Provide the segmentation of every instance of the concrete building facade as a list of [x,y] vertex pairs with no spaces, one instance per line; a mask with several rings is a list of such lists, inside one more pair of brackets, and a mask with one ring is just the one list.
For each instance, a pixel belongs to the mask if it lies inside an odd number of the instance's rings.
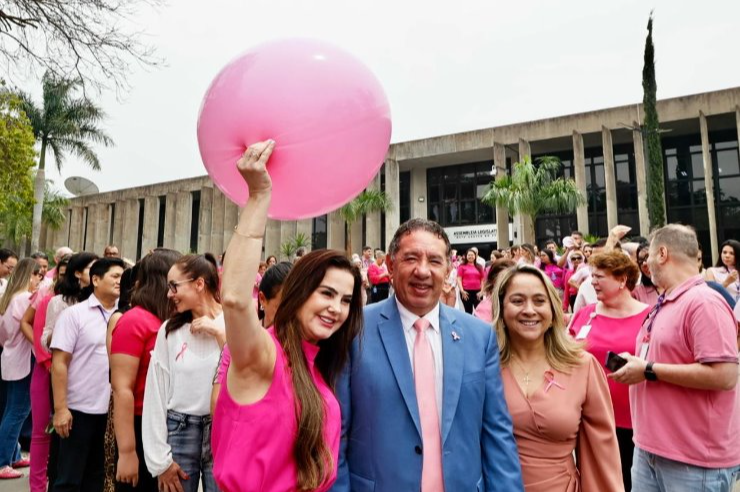
[[[411,217],[430,218],[444,226],[459,250],[474,244],[488,248],[522,242],[526,217],[512,217],[502,208],[495,209],[480,201],[491,181],[511,172],[512,164],[527,156],[556,155],[563,163],[562,176],[573,180],[589,202],[571,214],[539,216],[535,229],[537,243],[566,236],[573,230],[603,236],[615,224],[627,224],[643,236],[648,236],[645,142],[640,126],[644,112],[641,103],[601,110],[393,144],[378,175],[368,186],[386,190],[395,206],[385,214],[372,214],[354,224],[350,233],[356,252],[364,245],[385,248],[399,224]],[[668,221],[694,225],[708,259],[717,260],[718,245],[727,238],[740,238],[740,87],[658,101],[658,110],[661,123]],[[199,177],[73,198],[62,229],[42,231],[42,246],[49,250],[65,244],[76,250],[102,251],[107,243],[117,244],[126,258],[137,259],[154,247],[163,246],[184,251],[222,253],[231,238],[241,210],[221,193],[208,176]],[[280,256],[281,245],[300,232],[312,238],[312,246],[344,249],[345,225],[336,212],[321,217],[299,221],[268,221],[263,254]]]

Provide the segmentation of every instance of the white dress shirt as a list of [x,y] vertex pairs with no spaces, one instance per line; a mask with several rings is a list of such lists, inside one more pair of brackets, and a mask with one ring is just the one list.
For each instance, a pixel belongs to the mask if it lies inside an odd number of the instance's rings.
[[430,322],[430,324],[425,333],[427,339],[432,349],[435,372],[435,393],[440,426],[442,422],[443,386],[443,365],[442,342],[439,315],[440,311],[440,307],[439,303],[429,312],[422,317],[419,317],[408,310],[396,299],[401,320],[413,373],[414,369],[414,344],[417,336],[417,332],[413,325],[419,318],[423,318]]

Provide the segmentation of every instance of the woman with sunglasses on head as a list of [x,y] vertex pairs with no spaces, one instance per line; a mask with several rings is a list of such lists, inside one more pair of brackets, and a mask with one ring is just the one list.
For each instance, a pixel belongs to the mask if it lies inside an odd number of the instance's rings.
[[271,140],[250,146],[236,166],[249,186],[249,198],[229,245],[223,280],[224,310],[228,343],[232,358],[215,410],[213,436],[214,472],[221,489],[231,491],[300,491],[327,490],[336,479],[341,428],[341,413],[333,387],[348,358],[352,341],[360,333],[362,322],[361,277],[343,251],[315,250],[301,258],[294,266],[285,281],[281,302],[275,317],[274,329],[265,331],[257,318],[249,290],[258,266],[271,196],[272,183],[266,165],[275,145]]
[[36,363],[33,370],[30,389],[31,397],[32,430],[30,450],[30,461],[29,484],[31,491],[45,491],[47,487],[47,467],[49,456],[51,437],[44,431],[52,414],[50,373],[51,363],[51,354],[45,350],[41,344],[41,340],[46,320],[48,305],[54,296],[53,287],[64,277],[71,255],[65,255],[58,260],[57,264],[53,270],[51,291],[42,292],[41,286],[31,298],[31,304],[24,315],[20,325],[27,338],[31,335]]
[[585,256],[581,250],[571,250],[567,256],[567,261],[564,266],[562,305],[563,311],[567,313],[571,311],[577,294],[577,290],[569,282],[574,273],[585,266]]
[[145,387],[150,358],[162,321],[169,318],[170,308],[167,296],[167,276],[172,266],[182,256],[179,252],[167,249],[156,249],[140,261],[134,268],[133,289],[130,295],[129,308],[117,320],[112,334],[110,354],[111,381],[113,393],[113,420],[118,459],[115,471],[116,491],[155,491],[158,487],[157,478],[148,473],[144,457],[142,435],[142,416]]
[[0,301],[0,344],[4,348],[0,358],[0,367],[6,391],[5,409],[0,424],[0,479],[16,479],[24,475],[11,467],[21,460],[18,440],[23,424],[31,411],[30,393],[31,371],[33,362],[32,351],[32,343],[21,330],[21,319],[31,302],[31,296],[37,289],[43,277],[40,265],[33,259],[27,258],[18,262],[10,279],[7,288]]
[[[147,374],[144,395],[142,425],[144,453],[149,474],[158,478],[159,491],[197,491],[202,478],[204,491],[218,491],[213,478],[213,462],[210,447],[211,420],[210,411],[210,396],[212,382],[225,341],[223,315],[219,290],[219,278],[216,259],[211,253],[203,255],[187,255],[182,257],[170,268],[167,278],[168,296],[175,313],[158,331]],[[251,281],[246,295],[251,300]]]

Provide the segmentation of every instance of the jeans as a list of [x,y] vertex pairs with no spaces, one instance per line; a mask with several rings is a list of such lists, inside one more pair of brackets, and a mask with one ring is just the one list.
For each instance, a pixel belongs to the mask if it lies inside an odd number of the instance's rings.
[[733,491],[735,483],[740,477],[740,465],[728,468],[721,468],[715,469],[696,466],[664,458],[635,447],[632,470],[632,491],[686,491],[727,492]]
[[47,466],[51,440],[51,436],[44,431],[50,420],[51,416],[50,381],[50,373],[41,363],[34,366],[31,383],[31,399],[32,431],[30,453],[30,471],[29,478],[31,492],[44,492],[47,488]]
[[193,416],[171,411],[167,412],[168,443],[171,447],[173,460],[190,476],[189,480],[182,480],[183,491],[197,492],[201,476],[203,481],[203,492],[215,492],[219,491],[213,476],[213,458],[211,450],[211,430],[212,424],[210,415],[202,416]]
[[0,425],[0,467],[10,465],[20,459],[20,448],[18,441],[22,427],[31,410],[30,395],[31,372],[27,376],[20,380],[14,381],[5,381],[6,393],[6,403],[2,418]]

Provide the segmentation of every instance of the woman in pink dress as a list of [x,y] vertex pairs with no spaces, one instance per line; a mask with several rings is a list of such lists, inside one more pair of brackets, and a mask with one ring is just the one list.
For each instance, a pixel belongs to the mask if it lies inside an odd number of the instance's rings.
[[457,277],[458,287],[466,313],[472,314],[474,309],[476,308],[480,300],[478,294],[480,293],[484,277],[483,268],[477,264],[477,253],[473,250],[469,248],[462,263],[457,270]]
[[232,358],[215,410],[212,437],[215,479],[223,491],[299,491],[327,490],[336,479],[341,425],[340,407],[332,389],[348,358],[351,343],[361,330],[362,323],[361,276],[343,252],[328,250],[314,250],[297,262],[286,279],[273,330],[264,331],[256,314],[253,298],[245,292],[251,285],[258,267],[271,197],[272,184],[266,165],[275,145],[273,140],[251,145],[236,165],[249,187],[249,199],[228,247],[224,269],[222,295],[227,339]]
[[614,429],[614,417],[606,378],[596,359],[568,336],[565,330],[562,309],[555,289],[542,271],[532,266],[520,265],[500,273],[493,301],[493,311],[499,347],[505,396],[511,415],[521,463],[524,486],[527,491],[624,491],[617,440]]
[[[613,250],[592,256],[591,263],[593,269],[592,280],[598,302],[584,307],[575,315],[570,327],[571,334],[577,341],[586,342],[586,348],[601,365],[606,375],[612,372],[604,367],[608,350],[618,354],[625,352],[634,354],[635,342],[643,321],[651,307],[633,298],[632,292],[639,276],[637,265],[627,256],[620,251]],[[634,450],[632,424],[629,399],[629,387],[608,379],[622,464],[622,476],[627,490],[631,490],[631,474],[632,458]]]
[[490,324],[492,321],[492,297],[495,287],[496,280],[500,273],[507,269],[516,265],[514,261],[502,258],[493,262],[487,271],[485,283],[483,289],[484,295],[480,302],[473,312],[474,316]]

